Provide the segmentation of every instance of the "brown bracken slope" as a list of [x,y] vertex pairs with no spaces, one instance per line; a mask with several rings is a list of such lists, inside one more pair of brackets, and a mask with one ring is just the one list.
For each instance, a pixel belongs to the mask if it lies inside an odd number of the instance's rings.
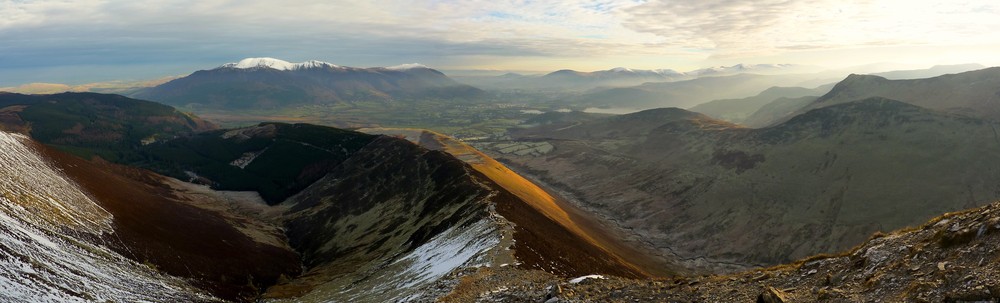
[[289,249],[259,242],[236,229],[219,214],[189,205],[165,184],[165,177],[143,170],[108,163],[100,160],[88,161],[61,152],[41,144],[34,144],[51,162],[76,182],[104,208],[114,216],[115,233],[104,236],[107,243],[121,254],[169,274],[191,279],[193,284],[210,291],[224,300],[249,301],[255,298],[264,287],[274,284],[282,275],[295,277],[301,269],[298,255]]

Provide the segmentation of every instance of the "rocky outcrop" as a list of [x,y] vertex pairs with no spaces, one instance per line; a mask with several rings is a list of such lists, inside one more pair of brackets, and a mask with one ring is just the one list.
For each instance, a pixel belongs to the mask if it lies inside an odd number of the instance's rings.
[[[727,275],[641,280],[633,280],[610,277],[606,279],[589,279],[584,283],[574,283],[538,272],[511,270],[484,276],[474,276],[457,287],[452,297],[461,297],[468,301],[517,302],[540,302],[546,298],[551,302],[750,302],[893,302],[993,302],[1000,298],[1000,267],[995,261],[1000,255],[1000,201],[983,207],[943,215],[915,228],[901,230],[888,234],[877,234],[854,249],[837,255],[820,255],[785,265]],[[546,290],[559,289],[554,295]]]

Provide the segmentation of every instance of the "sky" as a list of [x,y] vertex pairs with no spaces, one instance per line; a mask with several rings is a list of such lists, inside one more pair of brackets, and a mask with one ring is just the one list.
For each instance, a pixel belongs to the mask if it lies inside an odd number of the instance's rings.
[[361,67],[384,66],[418,62],[442,70],[551,71],[561,69],[592,71],[622,66],[640,69],[673,69],[683,71],[719,65],[774,63],[804,64],[832,68],[887,62],[921,65],[972,63],[1000,66],[1000,0],[944,1],[896,0],[603,0],[555,1],[453,0],[367,1],[158,0],[144,1],[82,0],[59,1],[0,0],[0,87],[36,82],[77,84],[113,80],[138,80],[185,74],[250,57],[272,57],[294,62],[321,60],[340,65]]

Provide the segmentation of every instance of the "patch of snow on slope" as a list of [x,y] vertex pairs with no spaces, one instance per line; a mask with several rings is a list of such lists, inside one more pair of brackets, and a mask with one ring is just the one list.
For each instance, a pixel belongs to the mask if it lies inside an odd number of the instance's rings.
[[321,294],[321,297],[332,298],[336,301],[349,302],[409,302],[427,300],[423,296],[424,288],[428,287],[452,271],[462,267],[473,267],[485,265],[486,261],[480,257],[501,242],[496,223],[490,219],[482,219],[468,226],[455,226],[436,236],[426,243],[372,273],[356,285],[348,285],[334,293]]
[[327,62],[312,60],[300,63],[295,63],[273,58],[263,57],[261,58],[247,58],[235,63],[228,63],[219,67],[222,68],[232,68],[243,69],[264,68],[268,68],[285,71],[292,70],[327,67],[340,67],[338,66]]
[[601,275],[586,275],[569,280],[569,283],[574,284],[580,283],[588,279],[605,279],[605,277]]
[[239,158],[230,162],[230,165],[238,167],[243,169],[259,156],[261,154],[265,152],[268,149],[266,148],[263,150],[252,152],[246,152]]
[[211,297],[201,294],[182,280],[160,274],[154,270],[137,263],[98,243],[97,235],[113,233],[111,215],[86,196],[74,183],[48,164],[26,143],[28,138],[0,131],[0,186],[0,302],[193,302],[214,301]]
[[406,288],[415,286],[419,284],[431,282],[460,267],[475,256],[499,244],[499,239],[492,237],[481,237],[480,231],[487,229],[492,223],[487,220],[482,220],[467,228],[453,227],[447,231],[437,236],[427,243],[419,247],[396,262],[410,265],[400,274],[412,277],[408,280],[398,287]]

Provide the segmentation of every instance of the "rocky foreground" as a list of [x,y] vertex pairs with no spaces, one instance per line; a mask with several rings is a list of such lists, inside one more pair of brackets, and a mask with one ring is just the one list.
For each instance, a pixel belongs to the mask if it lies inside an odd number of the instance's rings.
[[453,278],[437,283],[440,290],[454,287],[452,292],[438,300],[446,302],[791,302],[995,302],[1000,298],[1000,251],[1000,201],[983,207],[944,215],[916,228],[902,230],[889,234],[876,234],[863,244],[844,254],[816,256],[791,264],[727,275],[637,280],[601,276],[572,279],[563,279],[541,271],[516,269],[512,266],[472,269],[453,273]]

